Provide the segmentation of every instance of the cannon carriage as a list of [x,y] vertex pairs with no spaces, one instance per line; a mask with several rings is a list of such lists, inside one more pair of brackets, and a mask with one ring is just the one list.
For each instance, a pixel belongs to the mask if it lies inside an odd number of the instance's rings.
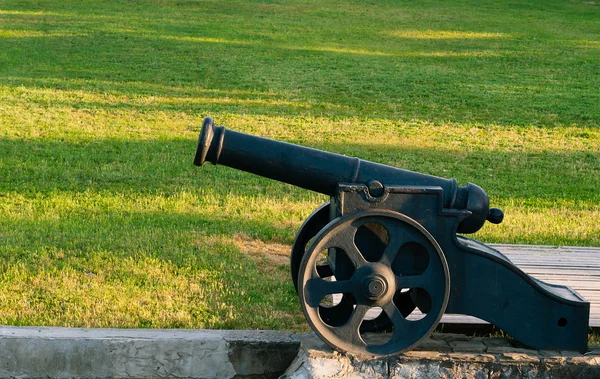
[[502,210],[489,207],[489,198],[483,189],[471,183],[460,187],[457,181],[409,171],[359,159],[259,137],[215,127],[212,118],[204,119],[194,162],[198,167],[207,162],[224,165],[328,195],[331,199],[312,213],[298,231],[291,252],[291,276],[307,321],[318,336],[335,350],[374,356],[387,356],[413,348],[434,330],[444,313],[464,314],[482,319],[500,328],[524,344],[534,348],[586,351],[590,304],[569,287],[548,284],[528,276],[497,250],[462,235],[477,232],[486,222],[501,223],[503,218]]

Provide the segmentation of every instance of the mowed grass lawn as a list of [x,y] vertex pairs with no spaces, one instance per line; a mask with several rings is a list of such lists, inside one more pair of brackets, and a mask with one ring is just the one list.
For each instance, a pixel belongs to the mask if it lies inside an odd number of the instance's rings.
[[0,0],[0,324],[112,327],[307,329],[288,271],[289,247],[302,220],[325,200],[324,196],[220,166],[193,167],[192,162],[198,132],[204,115],[234,130],[332,151],[482,186],[506,215],[503,225],[488,225],[474,237],[485,242],[600,246],[600,2],[587,0],[511,1],[466,0],[438,1],[69,1]]

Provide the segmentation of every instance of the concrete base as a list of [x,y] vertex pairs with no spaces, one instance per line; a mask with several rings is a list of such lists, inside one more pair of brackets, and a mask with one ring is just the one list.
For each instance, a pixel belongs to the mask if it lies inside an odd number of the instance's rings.
[[525,349],[501,338],[472,338],[457,334],[434,334],[412,351],[391,358],[375,359],[341,354],[330,349],[313,334],[295,335],[287,332],[265,331],[160,330],[120,329],[23,328],[5,327],[0,329],[0,378],[233,378],[308,378],[561,378],[600,379],[600,347],[594,347],[586,354],[564,351],[541,351]]
[[374,359],[366,357],[357,357],[338,353],[329,348],[314,335],[306,335],[301,338],[301,347],[298,355],[282,378],[294,379],[315,378],[405,378],[409,379],[428,378],[473,378],[477,379],[500,378],[506,379],[511,378],[564,378],[595,379],[600,378],[600,346],[584,355],[575,352],[543,351],[531,350],[513,346],[508,340],[500,338],[471,338],[463,335],[434,333],[432,337],[421,344],[418,349],[394,357]]
[[163,378],[167,377],[188,378],[223,378],[278,377],[287,369],[298,352],[299,342],[297,337],[287,332],[263,331],[162,330],[114,329],[28,328],[4,327],[0,329],[0,378]]

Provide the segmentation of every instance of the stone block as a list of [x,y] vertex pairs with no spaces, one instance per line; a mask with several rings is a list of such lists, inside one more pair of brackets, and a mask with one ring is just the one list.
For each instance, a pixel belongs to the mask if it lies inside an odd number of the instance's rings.
[[470,352],[475,353],[481,353],[486,352],[487,348],[485,344],[480,340],[475,340],[474,339],[467,341],[453,341],[449,342],[450,347],[452,348],[454,352],[462,352],[466,353]]
[[530,355],[537,356],[538,354],[538,350],[511,347],[499,346],[497,347],[488,347],[487,352],[493,354],[513,353],[517,353]]
[[432,333],[431,338],[435,340],[443,340],[449,343],[449,342],[456,341],[468,341],[472,338],[463,334],[449,333]]
[[561,355],[565,357],[578,357],[584,355],[576,351],[560,351]]
[[550,357],[542,357],[541,356],[540,361],[542,361],[544,365],[563,365],[566,363],[567,359],[566,357],[558,356],[552,356]]
[[411,360],[435,360],[440,358],[443,354],[439,352],[431,351],[422,351],[412,350],[403,353],[399,356],[398,360],[403,360],[403,358],[407,358]]
[[491,354],[479,354],[478,357],[481,362],[494,362],[498,359],[497,358],[495,355]]
[[501,354],[498,361],[509,361],[521,364],[539,363],[540,361],[539,357],[536,355],[527,354],[523,353],[511,352],[506,352]]
[[479,359],[479,354],[473,353],[452,353],[448,355],[449,359],[450,360],[454,362],[463,362],[467,363],[472,362],[477,362]]
[[302,349],[312,356],[329,356],[330,354],[334,354],[334,350],[332,349],[313,333],[307,333],[300,336],[300,342]]
[[553,350],[540,350],[539,349],[538,354],[544,357],[561,357],[561,355],[559,351]]
[[482,339],[483,343],[489,348],[490,347],[512,347],[512,346],[508,340],[504,338],[496,337],[492,337],[490,338],[486,338]]
[[448,343],[444,340],[438,340],[430,338],[421,342],[414,350],[425,351],[450,352],[453,350]]

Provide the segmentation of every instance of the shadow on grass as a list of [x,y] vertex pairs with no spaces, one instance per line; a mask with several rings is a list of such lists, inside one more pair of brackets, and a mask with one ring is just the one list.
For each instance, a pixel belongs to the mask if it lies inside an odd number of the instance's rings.
[[[133,254],[143,246],[145,251],[156,249],[161,255],[184,260],[190,253],[188,234],[196,237],[244,234],[251,238],[290,244],[302,220],[320,203],[326,200],[325,196],[222,166],[207,165],[201,168],[192,166],[195,140],[164,139],[153,141],[100,140],[78,143],[35,140],[0,140],[0,150],[6,152],[0,161],[0,192],[3,196],[2,234],[13,236],[4,242],[22,246],[22,254],[27,254],[28,239],[42,247],[47,244],[66,247],[71,251],[85,251],[103,246],[120,254]],[[481,186],[492,196],[492,204],[521,204],[525,209],[543,211],[549,218],[558,209],[569,208],[576,212],[594,212],[600,202],[600,155],[596,153],[530,153],[466,152],[414,149],[353,144],[324,144],[316,147],[412,170],[447,177],[458,177],[460,183],[472,182]],[[587,245],[591,242],[575,235],[567,238],[567,243]],[[186,240],[187,247],[179,251],[178,238]]]
[[[192,165],[196,144],[195,139],[163,139],[127,141],[104,139],[76,143],[63,141],[6,139],[0,140],[0,150],[4,152],[1,162],[0,173],[4,180],[0,184],[0,191],[34,194],[61,191],[77,193],[90,190],[130,194],[162,193],[168,195],[186,191],[197,193],[203,188],[216,196],[271,196],[299,200],[315,199],[302,190],[270,180],[225,167],[207,164],[200,169]],[[457,178],[460,183],[472,182],[484,187],[494,198],[513,199],[557,199],[597,203],[600,197],[600,154],[596,152],[577,151],[560,153],[554,152],[534,152],[462,151],[452,150],[404,148],[400,146],[381,145],[324,143],[311,145],[311,147],[347,155],[437,176]]]
[[[259,239],[279,239],[290,232],[271,222],[257,219],[198,212],[180,213],[158,212],[153,211],[145,212],[114,212],[109,211],[92,214],[77,212],[65,215],[59,219],[25,220],[15,220],[0,223],[5,230],[0,245],[3,252],[0,256],[5,266],[23,263],[45,270],[50,266],[60,269],[75,262],[89,260],[95,253],[108,254],[116,259],[135,258],[142,256],[151,256],[168,262],[180,268],[191,266],[200,267],[217,267],[222,264],[237,266],[248,260],[237,254],[230,254],[238,249],[231,244],[231,236],[242,235],[248,240]],[[60,252],[61,259],[52,260],[44,259]],[[88,267],[74,267],[81,270],[88,270]],[[223,250],[229,251],[222,255]]]

